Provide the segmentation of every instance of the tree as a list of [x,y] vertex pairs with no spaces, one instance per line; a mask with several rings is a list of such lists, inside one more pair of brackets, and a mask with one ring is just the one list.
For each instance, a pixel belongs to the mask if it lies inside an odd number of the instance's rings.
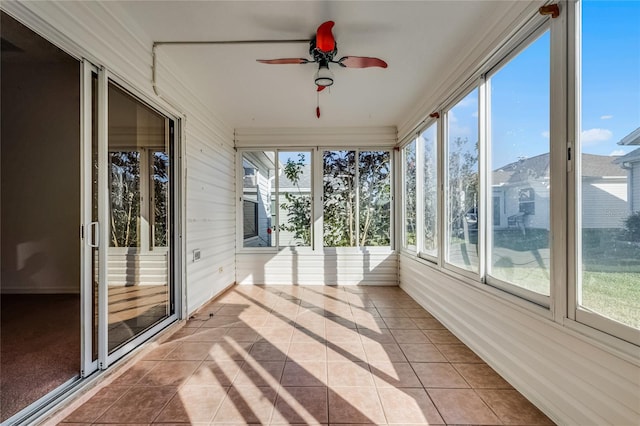
[[447,166],[448,172],[449,194],[448,198],[449,220],[449,224],[451,231],[462,230],[464,226],[467,215],[475,209],[477,215],[478,191],[478,142],[471,147],[467,138],[460,138],[458,137],[449,145],[450,149]]
[[111,199],[111,247],[136,247],[139,243],[138,239],[140,208],[140,153],[136,151],[110,152],[111,168],[111,177],[110,181]]
[[297,193],[285,192],[284,195],[286,202],[281,205],[282,209],[287,211],[288,223],[280,225],[280,229],[294,233],[294,237],[300,242],[300,245],[309,246],[311,243],[311,196],[308,194],[303,194],[299,185],[301,177],[304,172],[305,158],[304,153],[298,153],[298,160],[287,159],[284,169],[284,174],[288,180],[292,182],[297,189]]

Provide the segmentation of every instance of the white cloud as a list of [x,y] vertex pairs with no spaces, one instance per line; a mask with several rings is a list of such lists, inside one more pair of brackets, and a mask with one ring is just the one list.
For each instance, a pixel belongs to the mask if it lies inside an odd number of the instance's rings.
[[596,128],[584,130],[581,135],[581,142],[584,144],[592,144],[609,140],[612,136],[612,132],[607,129]]
[[612,151],[609,155],[612,156],[621,156],[626,154],[624,150],[620,149]]
[[476,111],[472,113],[472,117],[477,118],[478,116],[478,112]]
[[614,117],[612,116],[614,115],[603,115],[599,118],[603,120],[608,120]]
[[550,135],[550,132],[548,131],[543,131],[541,134],[542,137],[546,139],[549,139]]

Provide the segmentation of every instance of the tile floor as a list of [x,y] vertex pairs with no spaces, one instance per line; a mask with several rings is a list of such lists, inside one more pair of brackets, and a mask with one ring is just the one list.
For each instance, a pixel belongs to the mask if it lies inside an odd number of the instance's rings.
[[401,424],[549,425],[553,423],[427,312],[398,287],[237,286],[202,309],[180,330],[67,417],[62,424],[199,424],[206,425],[259,424]]

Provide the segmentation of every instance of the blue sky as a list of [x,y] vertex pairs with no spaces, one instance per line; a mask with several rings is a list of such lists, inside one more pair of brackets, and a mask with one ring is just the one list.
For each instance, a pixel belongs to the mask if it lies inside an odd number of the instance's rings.
[[[581,138],[584,153],[606,155],[621,155],[635,148],[618,146],[617,142],[640,125],[640,1],[587,1],[583,2],[582,89]],[[518,55],[494,73],[491,79],[492,143],[492,170],[523,157],[532,157],[549,151],[549,35],[547,31]],[[453,108],[453,117],[450,121],[450,135],[477,140],[477,91],[474,91]]]

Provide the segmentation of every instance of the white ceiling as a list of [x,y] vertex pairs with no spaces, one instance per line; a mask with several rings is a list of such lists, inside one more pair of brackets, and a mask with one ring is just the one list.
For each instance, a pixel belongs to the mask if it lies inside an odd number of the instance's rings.
[[[257,63],[255,59],[309,57],[307,44],[172,46],[158,47],[158,59],[179,64],[180,75],[233,128],[256,127],[322,127],[399,125],[422,100],[430,85],[442,83],[452,71],[451,66],[458,64],[494,25],[504,25],[501,19],[514,1],[225,1],[123,1],[118,4],[153,41],[251,40],[262,39],[310,39],[323,21],[335,20],[333,32],[338,46],[338,57],[349,55],[379,57],[389,64],[389,68],[347,69],[334,66],[335,82],[329,93],[320,93],[321,119],[315,117],[316,95],[313,75],[317,68],[314,64],[296,65],[268,65]],[[521,2],[517,7],[523,7],[529,2]]]

